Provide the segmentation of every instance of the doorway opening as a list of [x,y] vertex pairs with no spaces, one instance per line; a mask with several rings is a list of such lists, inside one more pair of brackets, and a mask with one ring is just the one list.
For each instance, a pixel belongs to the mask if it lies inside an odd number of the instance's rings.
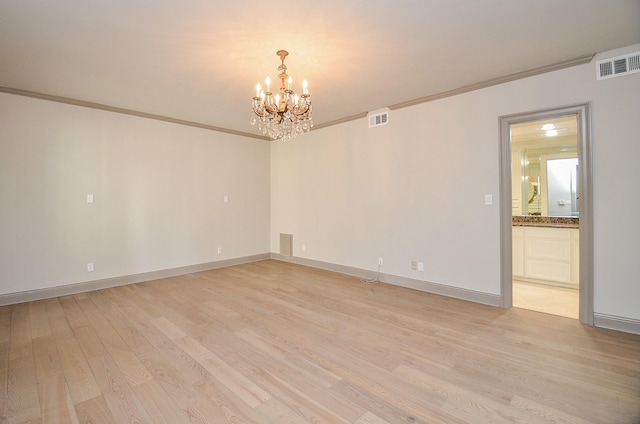
[[501,152],[501,303],[503,307],[519,307],[576,318],[586,324],[593,325],[592,220],[590,143],[588,119],[588,104],[500,117]]

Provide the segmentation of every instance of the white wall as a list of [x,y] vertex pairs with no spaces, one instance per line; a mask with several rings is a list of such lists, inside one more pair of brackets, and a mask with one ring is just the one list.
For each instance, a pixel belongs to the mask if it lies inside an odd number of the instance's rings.
[[[269,253],[269,143],[263,141],[153,120],[0,93],[0,295],[167,269],[260,254]],[[95,204],[87,204],[87,193],[95,196]],[[95,263],[95,272],[87,272],[88,262]],[[217,254],[217,247],[223,247],[222,254]],[[225,195],[230,199],[228,203],[222,202]]]
[[[593,179],[595,256],[594,271],[595,313],[639,320],[640,278],[637,272],[637,258],[640,251],[640,201],[636,161],[640,154],[640,74],[596,82],[595,60],[640,50],[640,44],[596,57],[593,63],[553,72],[391,112],[388,125],[370,129],[364,119],[314,131],[290,143],[273,142],[271,155],[271,251],[278,252],[279,233],[291,233],[294,237],[294,256],[375,271],[378,257],[384,257],[383,273],[492,294],[500,293],[499,196],[499,116],[592,102]],[[425,262],[425,272],[411,271],[411,260]],[[494,205],[484,205],[485,194],[493,194]]]

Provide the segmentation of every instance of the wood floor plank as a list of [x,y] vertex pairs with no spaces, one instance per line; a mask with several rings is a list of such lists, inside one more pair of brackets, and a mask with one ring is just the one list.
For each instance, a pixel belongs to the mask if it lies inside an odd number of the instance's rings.
[[142,361],[153,376],[153,381],[162,388],[165,392],[182,410],[187,411],[190,407],[201,399],[200,393],[194,389],[191,383],[175,368],[173,364],[167,361],[161,352],[156,350],[144,354],[141,358]]
[[152,422],[147,412],[141,404],[115,363],[108,354],[106,356],[93,358],[89,360],[90,367],[95,376],[97,384],[113,418],[116,423],[143,423]]
[[[229,334],[222,330],[214,332],[209,331],[208,336],[200,335],[203,344],[243,373],[250,376],[268,392],[281,399],[297,399],[297,410],[299,415],[313,422],[319,419],[327,412],[322,405],[331,405],[331,413],[338,414],[328,422],[340,422],[344,420],[351,422],[363,414],[363,410],[356,405],[345,400],[328,389],[343,378],[308,358],[289,353],[280,355],[290,347],[282,348],[282,344],[274,340],[273,345],[279,347],[272,352],[268,340],[254,332],[240,331]],[[219,339],[225,340],[220,344]]]
[[85,325],[74,329],[74,333],[77,341],[83,352],[87,361],[97,357],[107,355],[107,352],[94,327],[90,325]]
[[[102,312],[105,317],[109,317],[109,323],[118,335],[116,339],[121,340],[127,345],[129,350],[135,354],[141,354],[155,348],[140,331],[131,323],[131,317],[127,316],[124,308],[128,306],[125,300],[118,296],[116,290],[102,290],[95,293],[95,297],[92,297],[96,305]],[[99,295],[99,300],[96,299]]]
[[137,300],[137,307],[151,318],[155,318],[163,315],[166,311],[158,306],[167,298],[155,289],[159,281],[157,280],[136,284],[119,287],[119,292],[128,298]]
[[169,363],[179,372],[181,376],[191,384],[193,384],[207,378],[211,377],[211,373],[201,364],[185,352],[173,342],[167,342],[156,349],[163,357],[165,362]]
[[131,327],[136,329],[139,333],[143,335],[147,342],[152,346],[156,348],[166,343],[168,339],[157,327],[153,325],[152,321],[155,317],[148,314],[143,308],[139,299],[131,296],[127,296],[125,290],[128,286],[112,293],[114,296],[118,296],[121,300],[119,307],[122,312],[122,315],[126,317]]
[[9,370],[9,342],[11,335],[11,306],[0,306],[0,423],[5,415],[5,406],[7,399],[7,382]]
[[244,329],[233,333],[238,337],[263,352],[268,354],[276,360],[284,362],[294,369],[299,374],[309,381],[322,387],[328,388],[342,379],[340,376],[318,365],[306,358],[298,356],[282,347],[276,340],[269,339],[248,329]]
[[439,395],[444,395],[446,399],[442,406],[443,411],[447,412],[456,417],[465,420],[473,419],[479,422],[494,423],[501,422],[535,422],[539,417],[531,416],[527,411],[512,407],[511,398],[507,396],[503,399],[494,399],[492,395],[487,396],[463,386],[449,382],[445,380],[401,364],[395,371],[406,378],[408,383]]
[[190,337],[186,337],[175,341],[183,350],[195,359],[214,376],[224,384],[246,403],[252,407],[256,407],[270,398],[271,395],[217,356],[208,350],[195,340]]
[[[563,422],[575,424],[588,424],[590,420],[580,418],[557,409],[517,395],[511,399],[511,404],[518,409],[527,411],[533,417],[529,419],[531,422],[535,421],[558,422],[563,423]],[[627,416],[628,422],[632,422],[635,417]]]
[[6,417],[5,411],[8,394],[7,393],[8,376],[9,366],[9,341],[2,341],[0,344],[0,423],[3,423],[3,421]]
[[[305,320],[297,320],[295,325],[299,327],[302,331],[296,334],[290,333],[287,340],[290,345],[289,350],[305,354],[307,358],[326,369],[341,379],[356,378],[360,379],[362,376],[350,370],[355,366],[370,370],[370,375],[385,375],[387,380],[385,384],[392,381],[395,377],[387,370],[378,366],[372,358],[368,357],[366,352],[361,351],[354,357],[351,353],[356,345],[347,340],[327,337],[323,339],[313,332],[312,326]],[[260,325],[269,326],[282,334],[294,325],[290,317],[279,314],[263,321]],[[232,351],[226,354],[233,355]],[[224,349],[224,345],[218,348]],[[321,339],[322,343],[317,342]]]
[[102,395],[90,367],[79,344],[75,337],[64,336],[56,339],[56,344],[62,366],[67,380],[73,403],[77,404],[97,396]]
[[74,424],[79,424],[74,406],[64,376],[59,374],[55,374],[43,379],[38,382],[38,390],[40,401],[41,413],[43,421],[47,423]]
[[378,417],[370,412],[367,412],[361,416],[358,420],[354,421],[354,423],[352,424],[391,424],[387,421],[382,419],[383,418]]
[[10,338],[11,330],[11,324],[12,306],[0,306],[0,342],[9,342]]
[[0,309],[0,424],[6,419],[5,409],[7,398],[7,388],[9,364],[9,352],[11,328],[11,306],[2,306]]
[[224,419],[221,418],[221,422],[238,423],[267,423],[271,421],[265,415],[260,413],[257,409],[249,406],[238,397],[222,383],[211,376],[211,377],[203,379],[193,384],[193,387],[200,393],[210,402],[209,408],[215,408],[217,414],[221,413]]
[[100,291],[89,294],[87,299],[82,299],[79,303],[80,307],[98,335],[102,345],[130,384],[133,385],[141,384],[152,379],[152,377],[136,355],[123,340],[104,311],[97,307],[95,303],[104,300],[104,294]]
[[[341,377],[345,380],[353,380],[354,385],[368,391],[372,391],[388,402],[395,400],[408,405],[415,405],[416,409],[424,412],[414,394],[402,387],[400,379],[394,377],[391,373],[368,362],[355,360],[350,357],[343,342],[327,340],[324,346],[317,346],[317,338],[305,336],[301,339],[288,338],[292,349],[304,354],[306,358]],[[245,373],[254,372],[254,378],[259,379],[260,383],[276,396],[286,396],[281,390],[281,385],[273,384],[268,377],[269,373],[257,370],[254,362],[246,363],[247,351],[238,357],[237,353],[241,346],[233,345],[233,338],[224,337],[225,343],[208,343],[207,347],[238,367],[247,367],[240,370]],[[350,405],[359,405],[357,417],[363,413],[363,404],[337,393],[333,392],[325,398],[331,398],[333,407],[343,410],[353,410],[355,406],[345,407],[343,400],[337,400],[342,398],[346,399]],[[288,377],[292,381],[296,381],[295,386],[304,387],[305,391],[311,393],[307,379],[297,379],[288,373],[292,370],[277,366],[275,372]],[[375,375],[385,382],[377,383],[362,375],[351,371],[353,367],[369,369],[366,375]],[[286,319],[279,330],[283,335],[291,325]],[[273,325],[278,321],[274,315],[262,325]],[[303,408],[307,405],[300,403],[296,408]],[[395,393],[387,387],[392,387],[396,388]],[[260,367],[269,367],[264,362]]]
[[584,326],[575,320],[516,308],[505,310],[385,284],[367,285],[354,277],[278,261],[268,260],[110,289],[0,308],[0,423],[40,424],[52,422],[105,423],[272,423],[295,422],[376,424],[421,423],[527,423],[634,424],[640,422],[640,336]]
[[52,336],[43,336],[33,340],[34,359],[35,361],[37,381],[41,381],[56,376],[64,376],[64,370],[58,352],[55,338]]
[[330,408],[324,405],[323,402],[312,394],[312,390],[304,384],[304,378],[295,381],[296,385],[290,383],[281,378],[275,373],[263,370],[264,379],[270,381],[270,388],[279,400],[288,405],[295,405],[295,413],[307,422],[320,423],[320,422],[333,423],[341,423],[348,424],[353,421],[342,414],[345,412],[339,408],[335,408],[335,403],[332,404]]
[[159,329],[165,336],[171,340],[179,339],[188,336],[185,332],[178,327],[172,323],[165,317],[160,317],[152,320],[151,319],[151,323]]
[[306,424],[310,422],[298,414],[288,405],[279,399],[277,398],[270,398],[270,399],[258,406],[258,410],[266,416],[273,423],[303,424]]
[[67,320],[70,326],[74,329],[78,327],[88,325],[88,320],[75,300],[74,296],[66,296],[59,299]]
[[73,337],[73,330],[67,319],[67,316],[58,298],[46,300],[46,307],[49,323],[53,334],[58,337]]
[[[191,315],[192,313],[189,308],[178,304],[172,297],[170,292],[167,292],[167,287],[172,288],[176,287],[176,283],[172,282],[167,286],[165,280],[155,280],[157,281],[143,283],[134,286],[135,293],[139,294],[140,301],[136,304],[150,316],[156,318],[162,316],[167,317],[170,321],[183,328],[187,328],[196,325],[185,315]],[[118,288],[119,291],[123,291],[128,288]],[[184,279],[191,279],[187,274]]]
[[[190,422],[194,424],[218,424],[226,422],[226,417],[223,411],[216,407],[209,401],[206,399],[200,399],[199,401],[189,407],[187,412],[188,412]],[[238,421],[239,423],[243,423],[243,421]]]
[[80,403],[75,406],[77,418],[81,424],[118,424],[109,409],[103,396],[99,396]]
[[10,351],[9,356],[10,360],[25,357],[33,357],[30,319],[29,310],[29,304],[12,305],[11,314],[10,343],[9,347]]
[[8,423],[21,423],[40,418],[41,414],[34,360],[32,355],[23,355],[9,361],[6,397],[5,413]]
[[34,340],[39,337],[47,336],[52,334],[52,332],[47,314],[46,303],[47,301],[28,302],[31,331],[31,336]]
[[[621,395],[612,391],[602,390],[594,386],[590,386],[584,382],[573,380],[551,372],[544,371],[544,361],[535,362],[527,364],[497,362],[489,355],[471,357],[463,363],[459,362],[454,368],[458,372],[483,382],[484,386],[504,388],[512,392],[518,393],[525,397],[559,410],[563,410],[579,418],[607,421],[619,414],[617,398]],[[572,393],[572,402],[567,402],[565,398],[567,393]],[[522,387],[522,381],[536,382]]]
[[111,357],[125,377],[131,386],[142,384],[148,381],[152,380],[152,376],[136,354],[132,352],[123,340],[119,338],[106,337],[102,339],[103,345]]
[[174,401],[162,387],[158,385],[156,381],[149,381],[133,387],[134,393],[151,418],[151,422],[158,424],[189,424],[190,421],[188,416],[183,410],[178,407]]

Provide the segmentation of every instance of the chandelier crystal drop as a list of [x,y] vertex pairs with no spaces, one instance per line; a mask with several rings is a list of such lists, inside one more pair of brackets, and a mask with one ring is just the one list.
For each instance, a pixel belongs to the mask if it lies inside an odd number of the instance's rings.
[[267,90],[263,90],[260,82],[256,86],[256,94],[253,98],[252,104],[253,114],[250,121],[251,125],[257,124],[264,135],[268,135],[272,139],[281,139],[287,141],[310,130],[313,126],[311,101],[306,80],[302,81],[302,94],[298,95],[291,88],[293,80],[287,73],[287,67],[283,64],[288,52],[280,49],[276,54],[281,58],[281,64],[278,68],[279,73],[278,77],[281,81],[279,92],[274,96],[270,90],[271,79],[267,77],[265,81]]

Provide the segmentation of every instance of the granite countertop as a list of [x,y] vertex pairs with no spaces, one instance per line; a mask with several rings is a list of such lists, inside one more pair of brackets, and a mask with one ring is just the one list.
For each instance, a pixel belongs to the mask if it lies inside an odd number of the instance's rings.
[[567,228],[579,228],[579,218],[575,217],[557,217],[535,216],[512,216],[512,226],[529,226],[544,227]]

